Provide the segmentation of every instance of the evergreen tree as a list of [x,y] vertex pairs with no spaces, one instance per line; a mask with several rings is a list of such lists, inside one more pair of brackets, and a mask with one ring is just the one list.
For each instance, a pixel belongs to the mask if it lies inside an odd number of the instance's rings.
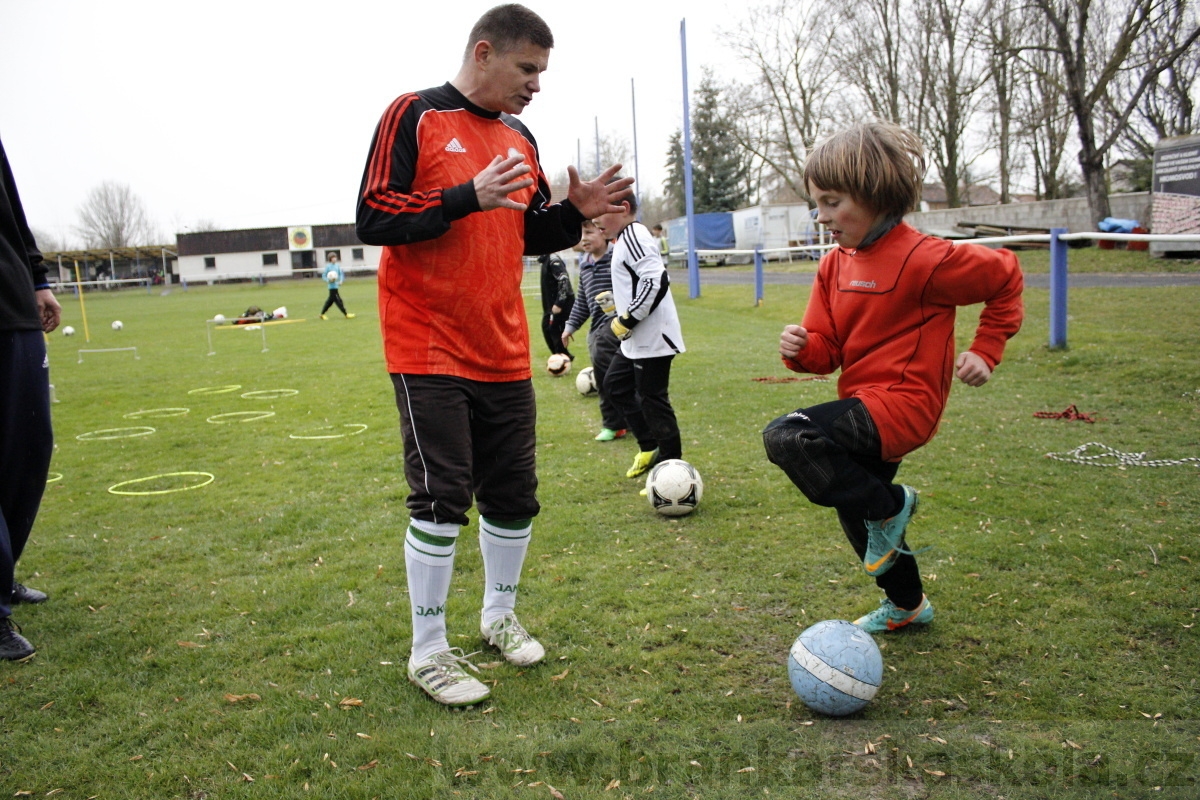
[[[695,213],[702,213],[733,210],[750,205],[753,193],[749,155],[736,141],[732,121],[722,108],[721,88],[707,69],[699,86],[694,92],[692,111],[692,173]],[[681,132],[677,130],[670,139],[667,162],[668,176],[664,184],[667,200],[684,210],[684,162]]]

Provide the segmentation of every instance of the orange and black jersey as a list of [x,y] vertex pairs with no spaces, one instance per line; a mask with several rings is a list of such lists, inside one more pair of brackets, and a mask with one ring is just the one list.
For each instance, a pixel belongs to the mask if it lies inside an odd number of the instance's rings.
[[[522,255],[554,252],[570,247],[580,240],[583,217],[568,201],[553,204],[533,136],[515,117],[478,108],[449,83],[443,86],[400,96],[388,107],[375,132],[360,189],[356,223],[357,235],[364,243],[385,246],[379,269],[379,304],[388,369],[394,373],[445,374],[485,381],[519,380],[530,377],[528,329],[521,295]],[[473,178],[498,155],[507,157],[512,150],[523,154],[535,177],[534,185],[509,196],[528,205],[525,212],[502,208],[481,212],[474,188]]]

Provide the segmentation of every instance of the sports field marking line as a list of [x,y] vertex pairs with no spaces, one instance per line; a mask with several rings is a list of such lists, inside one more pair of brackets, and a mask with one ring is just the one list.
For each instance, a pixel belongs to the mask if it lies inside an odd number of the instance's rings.
[[244,393],[240,396],[245,399],[268,400],[292,396],[299,394],[299,390],[293,389],[272,389],[268,390],[257,390]]
[[237,412],[228,412],[214,415],[207,418],[206,422],[214,424],[227,424],[234,421],[235,417],[240,422],[251,422],[275,416],[276,412],[272,411],[241,411]]
[[[357,435],[368,429],[369,425],[358,423],[349,423],[340,426],[346,428],[358,428],[356,430],[340,433],[316,435],[294,434],[289,435],[289,439],[306,440],[331,439],[342,438],[349,436]],[[336,426],[323,426],[309,430],[333,430]]]
[[124,352],[132,351],[136,361],[141,359],[137,352],[137,347],[122,347],[120,348],[82,349],[77,350],[77,363],[83,363],[83,353],[101,353]]
[[807,649],[801,640],[797,639],[791,648],[790,655],[801,666],[819,680],[843,693],[861,700],[871,700],[877,692],[879,687],[859,680],[831,666]]
[[[78,435],[76,439],[82,441],[95,441],[137,437],[149,435],[156,432],[156,428],[148,426],[137,426],[120,428],[102,429]],[[105,436],[99,434],[119,434]]]
[[[192,471],[166,473],[120,482],[108,488],[108,492],[116,495],[139,496],[161,495],[201,488],[210,484],[216,479],[212,473]],[[201,483],[169,489],[145,491],[138,491],[118,490],[122,487],[160,479],[181,476],[202,476],[208,479]]]
[[155,409],[141,410],[124,414],[123,418],[129,419],[152,418],[168,418],[172,417],[183,416],[190,413],[190,409],[181,407],[169,407]]
[[232,392],[243,387],[239,384],[230,385],[207,387],[202,387],[188,391],[188,395],[209,395],[222,394]]

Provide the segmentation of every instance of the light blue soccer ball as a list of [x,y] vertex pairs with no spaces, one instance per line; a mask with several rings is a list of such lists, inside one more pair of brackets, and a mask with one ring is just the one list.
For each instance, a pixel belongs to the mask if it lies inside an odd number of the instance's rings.
[[826,620],[815,624],[803,631],[792,645],[788,660],[788,670],[791,683],[798,696],[812,710],[831,716],[844,716],[862,709],[875,695],[882,681],[883,662],[880,650],[870,635],[850,622],[842,620]]

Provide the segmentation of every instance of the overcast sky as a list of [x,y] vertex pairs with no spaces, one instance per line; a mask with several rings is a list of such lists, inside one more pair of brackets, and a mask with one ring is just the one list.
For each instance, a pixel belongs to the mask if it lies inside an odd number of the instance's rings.
[[[373,129],[388,103],[403,92],[442,84],[456,75],[470,26],[495,0],[418,1],[340,0],[320,4],[261,0],[190,2],[163,0],[0,0],[0,132],[32,227],[68,239],[87,191],[107,179],[126,184],[142,199],[165,240],[205,219],[225,229],[353,222],[356,195]],[[592,4],[528,1],[549,24],[557,39],[539,95],[521,117],[537,140],[549,176],[575,162],[580,141],[586,166],[594,163],[594,119],[598,114],[601,134],[633,140],[630,82],[636,83],[638,170],[643,185],[660,194],[669,137],[683,123],[679,23],[687,19],[689,79],[694,90],[704,65],[714,66],[722,78],[739,68],[720,36],[743,17],[748,3],[722,0],[611,0]]]

